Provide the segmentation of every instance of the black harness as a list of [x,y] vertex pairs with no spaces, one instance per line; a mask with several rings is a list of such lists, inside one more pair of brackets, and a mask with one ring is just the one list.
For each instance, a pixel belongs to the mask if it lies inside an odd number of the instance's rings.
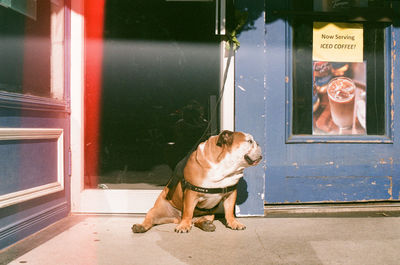
[[[233,191],[237,189],[237,184],[230,186],[222,188],[207,188],[196,186],[185,180],[183,174],[183,170],[189,157],[188,154],[185,158],[178,163],[167,185],[169,189],[167,196],[166,195],[167,200],[171,200],[174,192],[179,182],[181,183],[182,191],[186,189],[192,190],[200,193],[211,194],[226,194]],[[212,213],[218,208],[219,204],[209,209],[196,207],[196,209],[207,214]]]
[[222,188],[205,188],[196,186],[190,183],[183,178],[181,179],[181,183],[183,191],[186,189],[189,189],[197,192],[211,194],[224,194],[228,193],[237,189],[237,184],[230,186]]
[[[211,194],[226,194],[233,191],[237,189],[237,184],[228,187],[220,188],[205,188],[197,186],[194,185],[190,183],[183,178],[181,180],[182,191],[184,192],[185,189],[190,189],[190,190],[202,193]],[[212,213],[219,207],[220,203],[217,204],[217,205],[212,208],[208,209],[209,208],[201,208],[196,206],[195,209],[201,211],[201,212]]]

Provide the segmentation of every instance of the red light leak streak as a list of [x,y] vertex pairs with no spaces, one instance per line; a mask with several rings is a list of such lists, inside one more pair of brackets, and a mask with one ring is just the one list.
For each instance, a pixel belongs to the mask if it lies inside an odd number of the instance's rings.
[[100,120],[101,110],[102,74],[103,50],[104,9],[105,5],[105,0],[86,0],[84,9],[85,23],[85,103],[85,141],[85,153],[84,157],[85,161],[85,186],[89,187],[96,188],[98,183],[99,163]]

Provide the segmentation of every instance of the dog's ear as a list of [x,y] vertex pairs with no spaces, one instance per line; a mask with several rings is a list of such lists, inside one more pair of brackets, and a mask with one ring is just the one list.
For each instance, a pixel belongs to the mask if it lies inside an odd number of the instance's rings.
[[229,146],[232,145],[233,141],[233,137],[234,133],[233,132],[228,130],[223,130],[225,131],[221,132],[219,136],[216,145],[222,147],[224,144]]

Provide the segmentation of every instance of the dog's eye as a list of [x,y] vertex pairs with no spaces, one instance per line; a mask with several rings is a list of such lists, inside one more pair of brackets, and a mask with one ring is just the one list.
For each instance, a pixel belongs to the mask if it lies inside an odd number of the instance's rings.
[[251,139],[247,141],[251,144],[253,144],[253,140],[252,141]]

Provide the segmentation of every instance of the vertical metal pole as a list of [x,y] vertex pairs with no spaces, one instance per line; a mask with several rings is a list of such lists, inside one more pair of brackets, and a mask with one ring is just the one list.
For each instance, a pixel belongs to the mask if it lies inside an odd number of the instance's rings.
[[226,33],[226,0],[219,0],[220,4],[220,20],[219,18],[220,24],[220,35],[225,35]]
[[226,0],[216,0],[216,19],[215,34],[218,35],[225,35],[226,33]]
[[220,18],[220,11],[219,13],[220,1],[222,0],[215,0],[216,9],[215,16],[216,16],[215,19],[215,34],[218,35],[220,34],[220,24],[219,26]]

